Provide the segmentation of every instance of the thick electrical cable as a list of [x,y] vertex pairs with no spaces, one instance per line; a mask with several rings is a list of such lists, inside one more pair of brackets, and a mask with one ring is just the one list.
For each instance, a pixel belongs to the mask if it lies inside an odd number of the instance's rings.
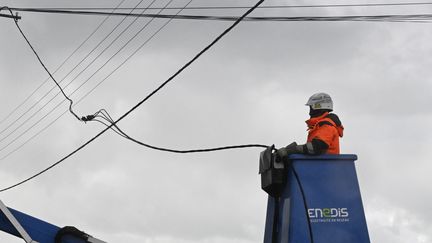
[[99,121],[100,122],[110,128],[115,128],[115,132],[121,136],[133,142],[148,148],[155,150],[167,152],[184,154],[189,153],[195,153],[212,152],[216,151],[236,149],[247,148],[265,148],[269,147],[267,145],[257,144],[252,144],[236,145],[217,147],[213,148],[199,149],[194,149],[184,150],[165,148],[152,145],[143,142],[131,137],[118,127],[115,123],[110,117],[98,116],[99,117],[107,121],[109,125],[108,125],[103,122]]
[[103,134],[113,126],[122,120],[154,95],[181,73],[201,56],[205,53],[236,26],[248,15],[259,6],[264,2],[264,0],[260,0],[237,20],[224,31],[208,45],[189,61],[170,77],[165,81],[138,103],[130,109],[108,127],[104,129],[96,135],[73,151],[58,161],[46,168],[30,177],[15,184],[2,189],[0,189],[0,192],[4,192],[23,184],[37,177],[58,165],[91,143]]
[[[256,22],[269,21],[286,22],[284,21],[295,22],[305,21],[322,22],[349,21],[383,22],[406,22],[421,23],[432,20],[432,14],[427,13],[425,14],[410,14],[366,15],[340,16],[300,16],[296,17],[278,16],[274,17],[270,16],[260,17],[247,17],[242,21],[252,21]],[[221,21],[236,21],[236,16],[221,16],[199,15],[175,15],[177,16],[170,15],[152,14],[114,13],[113,15],[125,16],[123,15],[150,18],[171,18],[187,20],[198,20]],[[47,10],[47,12],[68,13],[73,14],[96,15],[103,15],[107,14],[106,12],[88,11]]]
[[[257,9],[274,9],[297,8],[335,8],[358,7],[380,7],[403,6],[413,6],[432,5],[432,2],[395,2],[393,3],[374,3],[352,4],[325,4],[303,5],[271,5],[261,6]],[[56,8],[11,8],[18,11],[41,12],[46,10],[50,11],[61,10],[76,11],[83,10],[81,11],[96,10],[109,10],[112,8],[100,7],[67,7],[63,8],[60,7]],[[216,10],[239,9],[248,9],[248,6],[195,6],[186,8],[186,10]],[[166,9],[173,10],[178,9],[181,7],[171,7]],[[131,8],[119,8],[119,10],[128,10]],[[161,8],[150,8],[150,10],[157,10]]]
[[[16,20],[21,19],[21,17],[17,15],[10,15],[4,14],[0,14],[0,17],[2,17],[14,19]],[[1,10],[4,8],[0,9]]]
[[[64,66],[67,61],[69,61],[72,56],[74,56],[77,51],[95,34],[110,17],[110,15],[107,15],[99,24],[78,46],[78,47],[73,50],[67,57],[56,69],[56,70],[52,73],[55,74]],[[44,81],[29,95],[18,105],[1,120],[0,123],[1,124],[5,121],[10,117],[30,99],[40,88],[50,80],[50,77],[49,77]],[[116,7],[112,8],[112,12],[116,11],[126,0],[122,0]],[[21,116],[17,119],[19,119],[23,116]],[[27,111],[23,114],[27,113],[28,109]]]
[[[79,103],[105,81],[115,72],[120,68],[141,49],[151,40],[164,28],[171,22],[171,19],[166,22],[160,27],[145,41],[131,54],[119,65],[113,70],[103,79],[95,86],[82,97],[74,103],[74,105]],[[50,110],[47,114],[42,117],[32,125],[11,141],[4,146],[0,148],[0,152],[4,150],[30,130],[38,124],[56,109],[64,102],[62,101]],[[150,21],[140,29],[128,42],[123,45],[119,51],[109,58],[109,60],[101,67],[91,76],[82,84],[75,89],[71,94],[72,95],[76,92],[88,81],[116,55],[136,37],[141,32],[146,28],[151,21]],[[6,136],[8,137],[14,132],[37,114],[41,110],[53,100],[59,93],[53,97],[42,107],[26,120],[17,128]],[[4,156],[0,158],[1,161],[19,149],[15,149]],[[53,122],[46,126],[41,130],[46,130],[47,127],[53,125]],[[89,116],[85,117],[85,121],[90,121]],[[66,113],[62,113],[55,121],[56,121]],[[191,0],[184,6],[187,6],[193,1]],[[31,136],[29,140],[35,138],[35,136]],[[165,5],[168,6],[172,1],[172,0]],[[71,83],[69,82],[65,87],[66,87]],[[25,145],[28,141],[28,140],[24,142]],[[180,9],[177,13],[181,13]],[[4,140],[4,138],[0,140],[0,142]],[[23,147],[20,144],[19,148]],[[37,135],[41,133],[38,131]]]
[[298,174],[293,164],[292,163],[290,168],[291,168],[294,175],[299,186],[299,187],[303,201],[307,223],[310,240],[311,243],[315,243],[314,242],[312,227],[311,222],[308,210],[309,209],[308,204],[306,198],[305,192]]

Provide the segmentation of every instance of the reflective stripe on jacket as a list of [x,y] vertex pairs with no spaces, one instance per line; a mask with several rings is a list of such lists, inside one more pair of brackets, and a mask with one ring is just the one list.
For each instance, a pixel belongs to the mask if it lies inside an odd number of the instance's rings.
[[324,142],[329,146],[325,154],[340,154],[339,137],[342,137],[344,128],[341,123],[339,119],[335,114],[327,112],[320,116],[312,118],[306,121],[308,128],[308,135],[307,142],[312,142],[313,139],[318,139]]

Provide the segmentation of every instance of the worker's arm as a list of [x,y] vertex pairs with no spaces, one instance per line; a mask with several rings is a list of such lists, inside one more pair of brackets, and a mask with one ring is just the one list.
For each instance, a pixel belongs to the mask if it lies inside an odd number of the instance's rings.
[[313,139],[312,141],[305,144],[299,145],[295,142],[292,143],[285,147],[278,149],[276,153],[276,156],[280,159],[284,158],[291,154],[298,154],[317,155],[322,154],[326,152],[329,146],[325,142],[320,139],[316,138],[318,139]]
[[298,149],[299,153],[311,155],[317,155],[325,153],[329,147],[329,145],[325,142],[322,140],[318,138],[313,138],[312,141],[302,145],[296,145],[298,146],[297,151]]
[[318,155],[323,154],[327,151],[336,132],[334,127],[325,123],[323,123],[318,129],[317,135],[309,142],[305,144],[299,145],[295,142],[294,142],[283,148],[277,150],[276,155],[280,158],[284,158],[291,154],[297,154]]

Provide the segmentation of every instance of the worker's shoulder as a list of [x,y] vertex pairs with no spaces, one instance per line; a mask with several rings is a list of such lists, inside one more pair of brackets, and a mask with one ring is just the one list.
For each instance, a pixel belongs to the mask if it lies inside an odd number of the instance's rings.
[[318,125],[321,126],[327,125],[332,126],[341,126],[342,124],[339,118],[336,114],[332,113],[329,113],[322,121],[318,122]]

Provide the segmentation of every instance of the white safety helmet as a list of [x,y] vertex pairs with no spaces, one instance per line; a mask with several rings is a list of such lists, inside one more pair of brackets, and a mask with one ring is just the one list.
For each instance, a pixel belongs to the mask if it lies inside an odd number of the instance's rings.
[[306,105],[311,107],[314,110],[320,110],[327,109],[332,111],[333,109],[333,102],[331,98],[328,94],[324,93],[316,93],[310,97]]

